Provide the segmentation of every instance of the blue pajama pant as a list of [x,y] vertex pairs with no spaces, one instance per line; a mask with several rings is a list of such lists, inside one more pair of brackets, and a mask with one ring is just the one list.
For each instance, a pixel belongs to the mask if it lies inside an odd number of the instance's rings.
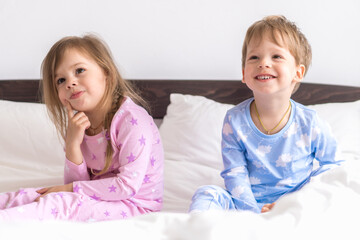
[[190,206],[190,212],[194,212],[212,210],[235,210],[236,208],[231,194],[226,190],[218,186],[212,185],[207,185],[201,187],[197,190],[192,198],[192,202]]

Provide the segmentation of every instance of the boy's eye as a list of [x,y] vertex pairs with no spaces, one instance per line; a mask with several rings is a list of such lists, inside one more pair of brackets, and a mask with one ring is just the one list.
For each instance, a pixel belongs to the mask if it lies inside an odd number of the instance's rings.
[[59,78],[59,80],[58,78],[56,82],[58,86],[59,85],[63,83],[64,81],[65,83],[65,78]]
[[256,56],[251,56],[250,55],[249,60],[254,60],[259,58]]
[[85,71],[86,70],[82,68],[78,68],[77,70],[76,68],[76,74],[79,74]]
[[279,55],[274,55],[273,58],[277,59],[281,59],[283,57]]

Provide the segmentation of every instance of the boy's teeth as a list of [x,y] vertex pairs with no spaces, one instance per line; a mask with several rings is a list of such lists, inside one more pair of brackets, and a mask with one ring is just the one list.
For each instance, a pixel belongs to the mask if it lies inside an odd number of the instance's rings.
[[272,78],[269,76],[258,76],[257,78],[263,80]]

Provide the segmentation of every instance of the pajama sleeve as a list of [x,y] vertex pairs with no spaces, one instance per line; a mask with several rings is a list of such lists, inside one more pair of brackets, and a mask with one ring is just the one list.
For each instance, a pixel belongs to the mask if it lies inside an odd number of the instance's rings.
[[242,142],[238,137],[235,129],[232,124],[230,120],[231,119],[230,115],[226,115],[223,126],[222,137],[222,155],[223,159],[224,169],[221,174],[224,179],[226,188],[231,194],[234,200],[235,205],[237,209],[242,210],[249,210],[258,213],[261,211],[259,207],[252,191],[251,186],[249,179],[249,175],[247,167],[247,162],[244,153],[245,149]]
[[[152,181],[152,176],[147,175],[146,172],[149,165],[152,145],[154,141],[153,132],[149,119],[150,117],[145,110],[133,109],[132,111],[128,110],[118,112],[114,117],[111,125],[110,136],[113,144],[113,148],[117,148],[119,153],[113,156],[113,166],[114,165],[118,166],[119,172],[116,177],[105,178],[89,181],[82,181],[74,182],[74,186],[76,186],[76,190],[96,200],[117,201],[132,198],[138,191],[143,183],[147,183]],[[119,162],[115,165],[114,162]]]
[[84,160],[82,163],[83,164],[78,165],[74,164],[74,163],[67,159],[65,160],[64,175],[64,184],[73,183],[71,182],[78,181],[86,181],[91,179],[87,170],[87,167]]
[[343,162],[337,142],[331,131],[330,126],[325,122],[320,119],[316,114],[314,118],[314,122],[312,126],[311,138],[312,144],[311,150],[314,154],[315,158],[319,163],[319,168],[313,171],[311,175],[315,176],[330,169],[339,165]]

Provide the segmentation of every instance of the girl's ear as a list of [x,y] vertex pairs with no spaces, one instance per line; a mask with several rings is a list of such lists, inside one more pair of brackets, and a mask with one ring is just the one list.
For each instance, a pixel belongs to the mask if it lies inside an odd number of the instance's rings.
[[294,76],[294,81],[297,82],[301,82],[304,76],[305,70],[305,66],[302,64],[300,64],[297,68],[295,78]]

